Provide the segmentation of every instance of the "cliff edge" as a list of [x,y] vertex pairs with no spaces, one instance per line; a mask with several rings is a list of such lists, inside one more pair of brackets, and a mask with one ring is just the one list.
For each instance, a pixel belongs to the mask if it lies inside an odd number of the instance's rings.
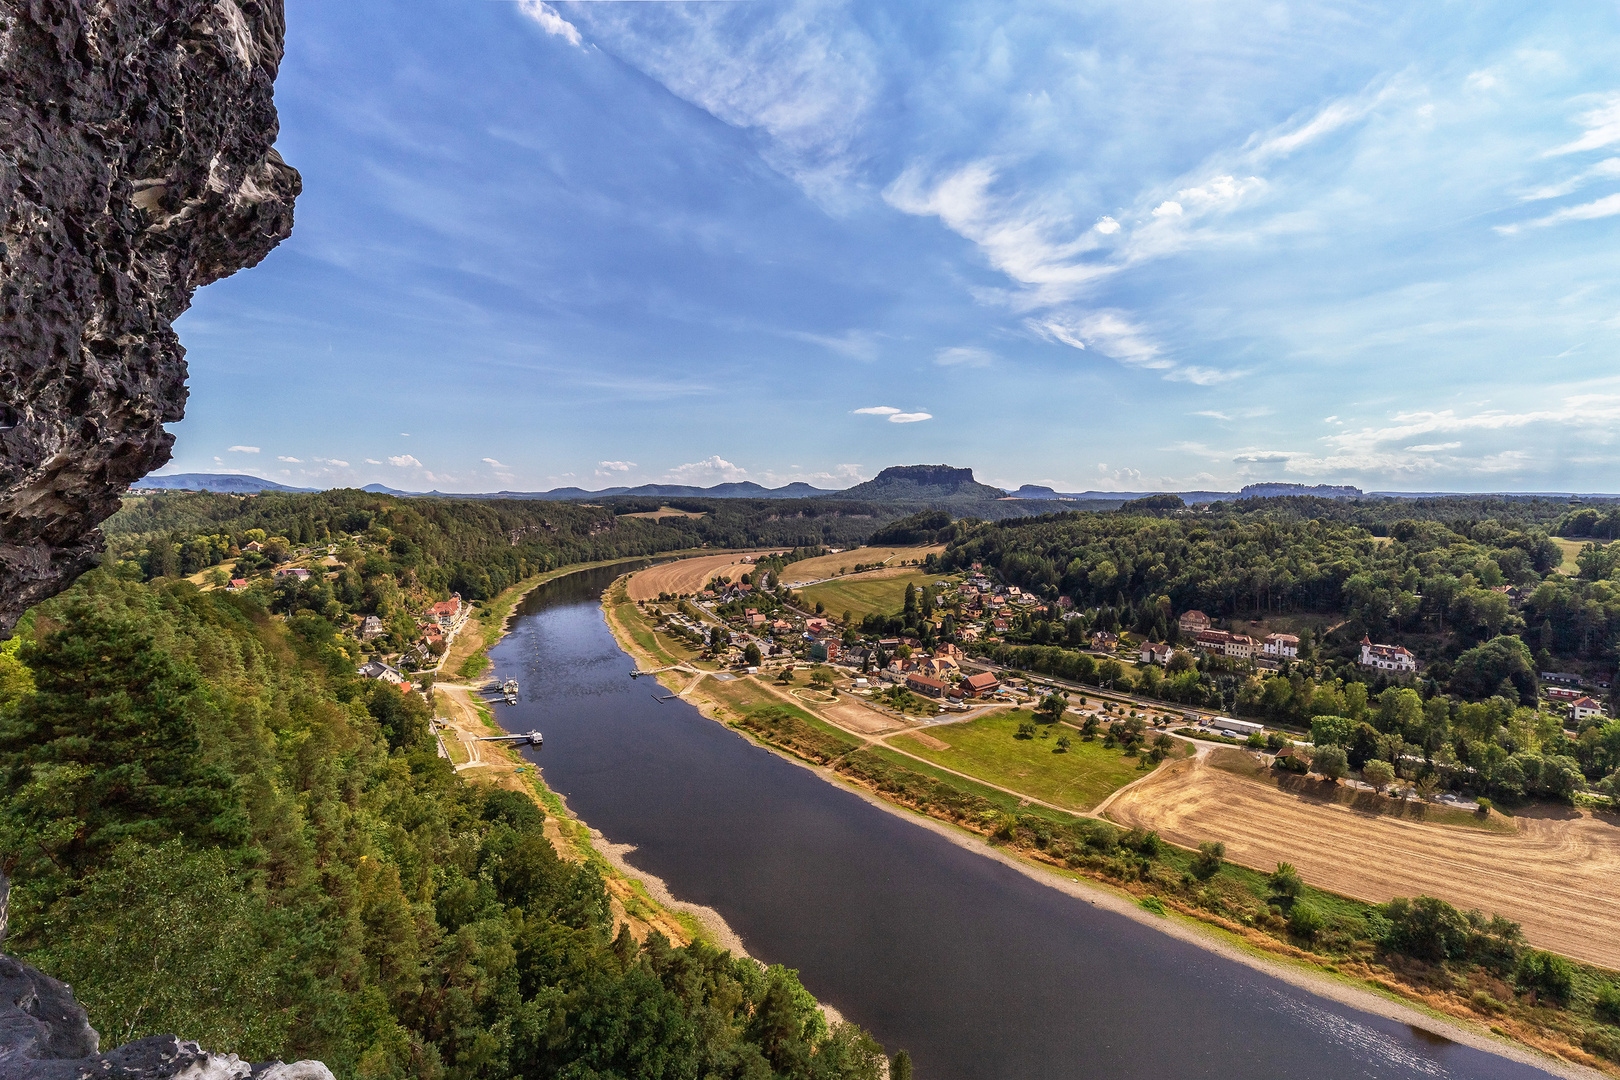
[[173,438],[162,425],[182,418],[186,395],[184,351],[171,327],[197,288],[257,263],[290,233],[301,178],[273,149],[279,126],[271,92],[284,48],[282,0],[0,0],[0,638],[27,607],[62,590],[91,565],[102,543],[97,526],[115,511],[128,484],[169,461]]

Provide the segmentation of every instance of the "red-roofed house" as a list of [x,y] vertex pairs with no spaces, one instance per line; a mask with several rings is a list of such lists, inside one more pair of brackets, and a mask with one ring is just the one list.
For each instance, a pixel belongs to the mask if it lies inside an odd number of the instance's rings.
[[1570,714],[1573,721],[1577,724],[1590,717],[1596,716],[1600,717],[1605,714],[1601,703],[1590,697],[1581,697],[1570,703]]
[[454,622],[461,612],[461,599],[458,592],[449,600],[434,604],[428,611],[428,615],[434,619],[442,626],[447,626]]
[[991,672],[982,672],[966,676],[961,680],[961,685],[968,696],[984,696],[998,692],[1000,688],[999,679]]
[[1212,621],[1203,612],[1196,610],[1190,610],[1181,615],[1178,622],[1179,628],[1183,634],[1195,634],[1200,631],[1209,629]]
[[943,696],[947,685],[941,680],[919,673],[912,673],[907,677],[906,684],[907,688],[927,696],[938,698]]

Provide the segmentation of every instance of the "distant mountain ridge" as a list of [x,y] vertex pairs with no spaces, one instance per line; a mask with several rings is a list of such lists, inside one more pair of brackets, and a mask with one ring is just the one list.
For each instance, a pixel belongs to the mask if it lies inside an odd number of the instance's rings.
[[186,473],[169,475],[149,475],[134,483],[132,489],[205,491],[223,493],[248,494],[266,491],[301,493],[311,493],[321,489],[288,486],[249,475],[239,474]]
[[832,498],[869,501],[940,502],[978,502],[1003,499],[1007,495],[1002,489],[977,482],[971,468],[957,468],[946,465],[915,465],[887,467],[873,479],[839,492],[829,493]]

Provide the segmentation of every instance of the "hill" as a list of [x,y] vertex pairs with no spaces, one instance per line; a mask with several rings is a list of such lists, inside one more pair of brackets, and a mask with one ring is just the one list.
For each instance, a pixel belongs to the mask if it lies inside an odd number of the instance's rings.
[[316,489],[287,486],[245,474],[185,473],[169,475],[150,475],[133,484],[132,489],[181,490],[240,494],[267,491],[308,493]]
[[976,482],[971,468],[956,468],[946,465],[912,465],[886,468],[873,479],[840,492],[831,493],[831,498],[889,502],[981,502],[1006,498],[1003,489]]

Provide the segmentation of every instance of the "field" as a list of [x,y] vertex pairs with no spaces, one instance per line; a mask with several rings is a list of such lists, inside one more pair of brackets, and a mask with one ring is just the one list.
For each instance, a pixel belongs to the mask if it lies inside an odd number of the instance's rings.
[[930,554],[938,554],[944,551],[944,545],[913,547],[864,547],[792,563],[783,569],[783,582],[790,586],[840,576],[858,564],[870,565],[892,561],[899,562],[924,559]]
[[[988,715],[962,724],[930,726],[925,737],[902,735],[890,739],[891,745],[944,766],[1023,793],[1053,805],[1082,810],[1089,809],[1118,788],[1144,775],[1134,759],[1115,749],[1105,749],[1100,741],[1086,742],[1073,729],[1058,725],[1037,725],[1040,736],[1031,740],[1014,737],[1019,723],[1033,718],[1028,711],[1016,710]],[[1066,733],[1072,741],[1067,753],[1055,752],[1056,739]],[[939,741],[948,745],[944,750],[936,746]]]
[[1563,563],[1557,568],[1559,573],[1574,575],[1578,573],[1577,557],[1581,549],[1594,541],[1586,540],[1575,540],[1552,536],[1551,540],[1563,551]]
[[629,518],[645,519],[655,521],[670,517],[693,519],[699,519],[706,515],[702,512],[687,512],[668,507],[661,507],[656,511],[649,511],[622,515]]
[[905,590],[910,586],[931,584],[944,579],[942,575],[924,573],[914,569],[895,567],[867,572],[795,590],[805,604],[812,605],[818,601],[824,604],[826,612],[836,619],[847,609],[857,622],[869,614],[892,616],[900,613],[904,605]]
[[692,594],[699,593],[711,578],[725,576],[737,580],[742,574],[753,572],[753,565],[741,562],[742,554],[726,553],[679,560],[642,570],[631,577],[628,588],[630,600],[655,600],[661,593]]
[[1280,861],[1292,862],[1310,885],[1380,903],[1396,896],[1434,895],[1458,906],[1499,914],[1521,923],[1531,944],[1612,969],[1620,969],[1620,890],[1620,818],[1569,809],[1549,808],[1518,814],[1516,832],[1508,834],[1386,817],[1285,791],[1215,768],[1202,759],[1168,765],[1149,781],[1123,793],[1109,806],[1107,815],[1123,825],[1156,830],[1168,840],[1189,847],[1210,839],[1225,843],[1231,861],[1266,870]]

